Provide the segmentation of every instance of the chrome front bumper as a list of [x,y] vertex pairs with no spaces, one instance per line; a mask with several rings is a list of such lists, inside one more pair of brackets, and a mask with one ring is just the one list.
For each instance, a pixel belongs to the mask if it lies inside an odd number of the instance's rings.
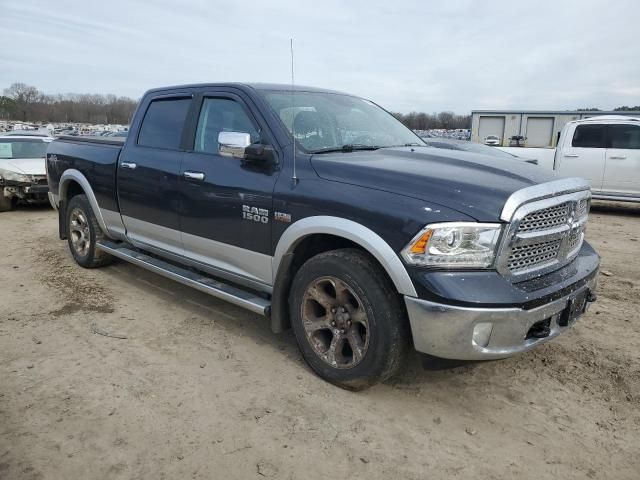
[[[567,307],[570,298],[581,293],[586,289],[595,290],[596,281],[595,277],[587,283],[567,296],[530,310],[518,308],[467,308],[436,303],[411,297],[404,297],[411,326],[414,344],[417,351],[442,358],[464,360],[486,360],[503,358],[526,351],[559,335],[571,327],[572,323],[565,326],[560,325],[561,316]],[[525,338],[534,324],[549,319],[549,334],[543,338]],[[479,344],[474,341],[474,331],[485,331],[485,336],[479,335],[475,338],[481,340]],[[490,327],[490,335],[486,335]]]

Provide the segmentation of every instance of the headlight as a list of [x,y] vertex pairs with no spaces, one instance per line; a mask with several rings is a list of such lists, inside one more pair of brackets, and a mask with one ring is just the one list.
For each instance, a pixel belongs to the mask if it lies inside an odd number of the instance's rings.
[[472,223],[454,222],[427,225],[403,250],[401,255],[410,264],[420,266],[454,267],[463,268],[487,268],[492,266],[502,226],[501,224]]
[[31,183],[31,178],[27,175],[7,170],[3,169],[0,169],[0,177],[7,181],[10,181],[22,183]]

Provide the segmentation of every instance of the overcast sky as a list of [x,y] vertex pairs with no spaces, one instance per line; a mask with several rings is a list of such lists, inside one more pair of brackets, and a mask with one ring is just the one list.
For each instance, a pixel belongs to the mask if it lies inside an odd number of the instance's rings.
[[229,81],[290,82],[289,38],[294,37],[296,83],[341,90],[367,97],[396,112],[452,110],[464,114],[473,109],[569,109],[595,106],[603,109],[640,103],[640,42],[638,38],[639,0],[488,1],[403,1],[271,0],[267,1],[163,0],[50,1],[0,0],[0,90],[19,80],[48,93],[113,93],[137,98],[148,88],[182,83]]

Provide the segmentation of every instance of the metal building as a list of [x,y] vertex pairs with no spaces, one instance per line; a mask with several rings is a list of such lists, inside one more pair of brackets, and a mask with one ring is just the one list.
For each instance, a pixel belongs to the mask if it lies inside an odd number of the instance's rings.
[[639,117],[640,111],[532,111],[498,110],[494,111],[484,110],[474,110],[472,114],[471,141],[479,143],[484,143],[486,136],[495,135],[500,139],[502,146],[515,146],[513,137],[524,137],[524,145],[521,141],[519,146],[534,147],[555,147],[561,130],[567,122],[574,120],[603,115],[621,115]]

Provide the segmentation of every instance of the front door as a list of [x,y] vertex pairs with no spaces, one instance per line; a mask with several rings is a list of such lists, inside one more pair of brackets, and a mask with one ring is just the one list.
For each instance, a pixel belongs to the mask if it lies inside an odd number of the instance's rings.
[[140,127],[138,138],[129,138],[120,158],[117,173],[118,195],[121,215],[128,237],[132,242],[154,247],[173,253],[179,254],[183,253],[179,222],[179,188],[181,177],[180,165],[183,153],[180,148],[183,127],[193,98],[185,96],[154,99],[148,106]]
[[605,125],[601,124],[579,124],[575,129],[571,138],[566,139],[560,152],[561,156],[558,171],[565,176],[577,176],[585,178],[590,182],[591,188],[594,192],[598,192],[602,190],[602,185],[604,172],[606,147],[605,136]]
[[245,280],[267,285],[272,284],[271,251],[272,195],[277,177],[278,170],[271,166],[257,166],[245,162],[241,159],[219,153],[218,137],[221,132],[240,132],[249,134],[252,143],[272,143],[245,101],[239,96],[232,93],[211,91],[202,97],[198,120],[193,140],[193,147],[183,156],[181,187],[182,198],[181,215],[182,240],[186,256],[223,274],[230,275],[241,282]]
[[610,124],[608,128],[608,147],[606,151],[606,161],[603,185],[603,192],[619,194],[624,196],[628,195],[636,197],[640,196],[640,125],[628,124]]

